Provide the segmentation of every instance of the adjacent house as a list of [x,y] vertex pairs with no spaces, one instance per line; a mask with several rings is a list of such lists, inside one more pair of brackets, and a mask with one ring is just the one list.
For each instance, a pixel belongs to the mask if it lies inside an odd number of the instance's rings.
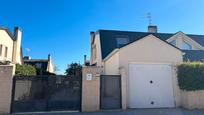
[[49,59],[31,59],[31,57],[27,56],[26,55],[23,59],[24,64],[28,64],[33,66],[36,67],[37,71],[37,74],[40,75],[54,74],[54,65],[52,61],[51,55],[49,53],[48,58]]
[[22,64],[22,58],[21,41],[22,33],[20,29],[17,26],[16,28],[15,26],[13,34],[12,32],[11,32],[6,28],[0,28],[0,61],[3,62],[11,62],[13,64],[18,64],[16,63]]
[[[99,30],[95,32],[90,32],[90,66],[98,66],[103,68],[103,75],[121,75],[121,100],[123,108],[148,108],[175,107],[180,106],[181,99],[177,83],[176,70],[176,66],[184,61],[204,61],[204,35],[200,35],[186,34],[180,31],[176,33],[157,33],[157,26],[150,25],[148,28],[148,32],[119,31],[115,30]],[[110,106],[110,99],[106,106]]]

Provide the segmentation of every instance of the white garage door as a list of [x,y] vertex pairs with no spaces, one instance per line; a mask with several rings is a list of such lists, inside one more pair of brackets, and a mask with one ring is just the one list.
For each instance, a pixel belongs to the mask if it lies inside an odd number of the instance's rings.
[[128,100],[129,108],[155,108],[170,107],[174,107],[174,98],[173,93],[172,78],[171,67],[170,65],[162,64],[129,64],[129,87],[128,91],[129,93]]

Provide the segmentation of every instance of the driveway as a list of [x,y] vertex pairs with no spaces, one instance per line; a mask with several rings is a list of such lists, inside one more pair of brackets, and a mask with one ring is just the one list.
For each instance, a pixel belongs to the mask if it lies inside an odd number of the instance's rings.
[[204,110],[194,110],[178,109],[129,109],[131,110],[124,111],[116,110],[96,112],[56,112],[50,113],[52,112],[46,113],[31,113],[15,114],[18,115],[60,115],[58,114],[63,115],[204,115]]

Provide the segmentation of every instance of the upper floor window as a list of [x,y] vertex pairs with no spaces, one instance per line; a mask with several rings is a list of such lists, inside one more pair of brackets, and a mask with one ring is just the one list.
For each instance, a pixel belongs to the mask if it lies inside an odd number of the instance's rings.
[[188,43],[184,41],[182,43],[182,49],[189,50],[193,49],[192,48],[192,46]]
[[169,43],[175,46],[176,46],[176,40],[174,40]]
[[40,69],[42,66],[42,64],[41,63],[37,63],[35,64],[36,68]]
[[5,56],[7,59],[8,55],[8,47],[5,47]]
[[116,37],[118,47],[119,47],[128,43],[129,43],[129,41],[128,37],[118,37],[117,39]]
[[0,44],[0,56],[2,56],[2,52],[3,46],[4,45]]

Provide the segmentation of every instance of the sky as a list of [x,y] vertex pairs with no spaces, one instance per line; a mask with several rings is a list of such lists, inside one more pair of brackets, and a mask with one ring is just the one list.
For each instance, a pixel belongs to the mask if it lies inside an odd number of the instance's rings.
[[152,19],[152,23],[158,27],[158,32],[165,33],[175,33],[179,31],[190,34],[204,34],[204,0],[0,0],[0,27],[8,27],[12,32],[15,25],[22,29],[22,41],[23,55],[26,55],[25,49],[30,48],[29,57],[40,59],[47,58],[48,54],[51,54],[53,60],[55,65],[58,69],[57,74],[63,74],[68,64],[75,62],[83,63],[83,55],[85,54],[89,57],[90,51],[89,43],[90,35],[90,31],[96,31],[100,29],[117,30],[136,31],[147,32],[148,20],[145,18],[147,13],[151,12]]

